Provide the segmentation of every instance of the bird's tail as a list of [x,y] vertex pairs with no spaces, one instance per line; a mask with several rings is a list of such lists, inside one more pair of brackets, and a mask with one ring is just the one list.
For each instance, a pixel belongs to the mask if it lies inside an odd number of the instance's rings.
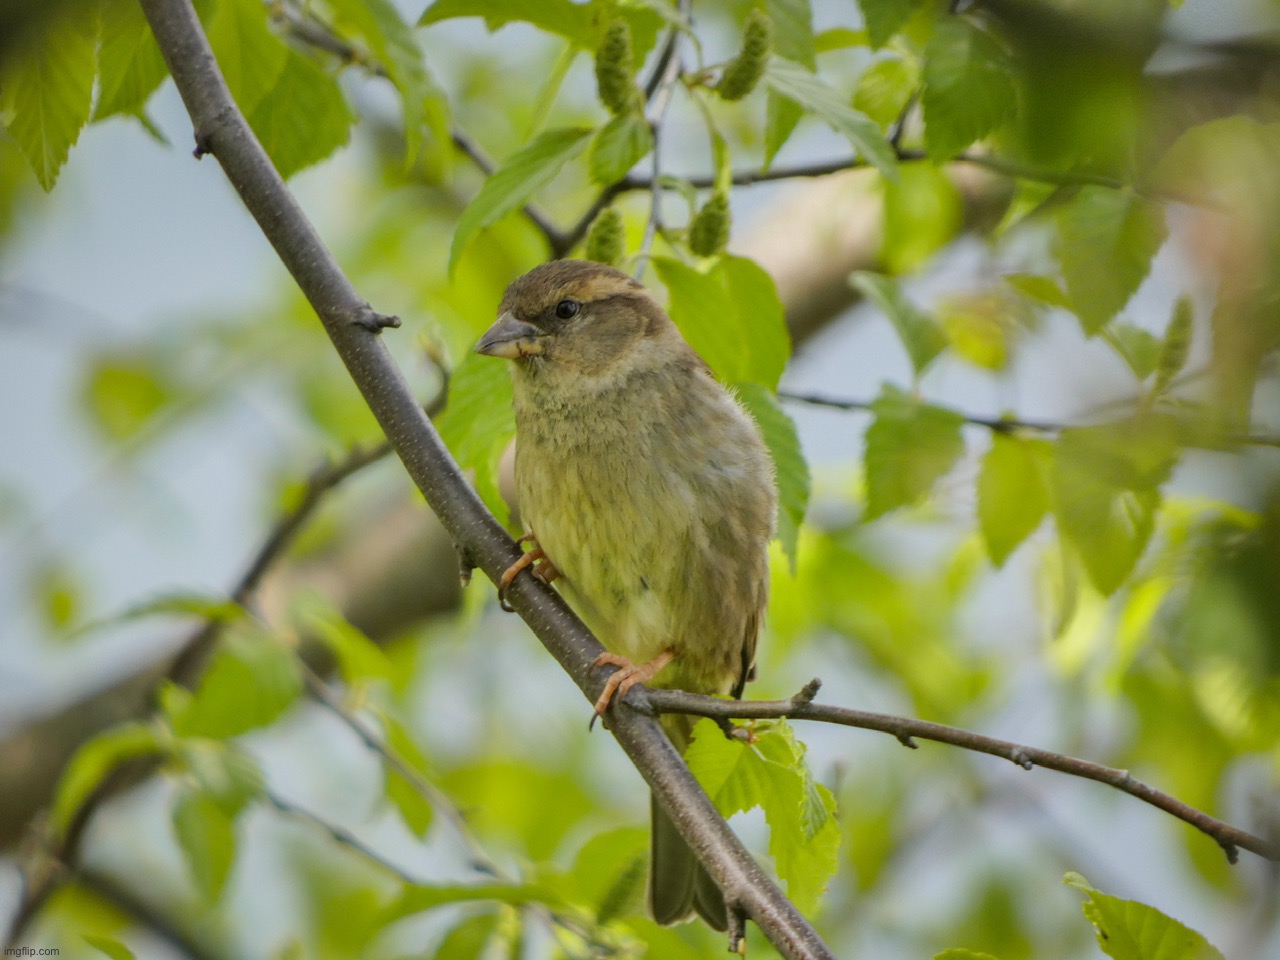
[[[665,926],[687,920],[695,912],[714,929],[722,931],[727,928],[727,912],[723,893],[679,833],[675,825],[655,798],[651,798],[651,857],[648,893],[649,909],[656,922]],[[675,746],[683,753],[688,745],[694,717],[670,715],[663,718],[663,726]]]

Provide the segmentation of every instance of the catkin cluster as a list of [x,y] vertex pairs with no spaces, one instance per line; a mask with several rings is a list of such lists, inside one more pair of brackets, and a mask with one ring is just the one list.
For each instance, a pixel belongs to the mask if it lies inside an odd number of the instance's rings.
[[595,64],[595,70],[600,101],[614,115],[626,113],[637,107],[640,102],[640,92],[634,82],[634,57],[632,36],[629,24],[624,18],[614,18],[607,27],[597,50]]
[[585,242],[585,258],[596,262],[617,266],[621,261],[624,253],[625,237],[623,218],[619,211],[611,207],[601,212],[592,223]]
[[773,44],[773,24],[767,13],[756,7],[749,16],[744,29],[743,47],[739,55],[726,66],[715,89],[721,98],[727,101],[735,101],[743,98],[754,89],[764,72]]
[[691,251],[699,256],[707,257],[717,254],[725,248],[729,237],[731,221],[728,196],[723,191],[716,191],[696,213],[689,226],[688,242]]

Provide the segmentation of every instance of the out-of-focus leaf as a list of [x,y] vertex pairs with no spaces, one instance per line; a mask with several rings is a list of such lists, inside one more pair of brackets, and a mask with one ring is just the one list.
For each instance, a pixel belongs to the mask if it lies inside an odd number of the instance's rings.
[[991,449],[984,459],[977,486],[979,523],[991,561],[1000,567],[1016,547],[1040,525],[1049,507],[1048,475],[1052,450],[1047,441],[1023,438],[1003,433],[995,433]]
[[947,344],[946,336],[935,319],[912,304],[903,294],[895,280],[878,274],[858,271],[851,278],[853,285],[878,306],[892,322],[911,360],[913,367],[918,376],[940,354]]
[[1053,510],[1063,536],[1075,546],[1092,580],[1101,592],[1111,594],[1124,582],[1144,550],[1154,527],[1155,515],[1161,500],[1160,487],[1167,479],[1178,456],[1176,426],[1168,419],[1152,414],[1126,421],[1063,431],[1054,447],[1052,478]]
[[[853,106],[882,127],[886,129],[898,119],[917,90],[920,80],[919,65],[913,60],[896,57],[887,57],[871,63],[860,76],[854,95]],[[900,168],[900,174],[905,174],[910,167]]]
[[736,388],[739,397],[759,424],[775,465],[778,488],[778,527],[777,534],[794,574],[800,527],[807,508],[810,492],[810,476],[808,466],[803,454],[794,422],[779,405],[774,394],[759,384],[739,384]]
[[593,136],[588,157],[588,164],[591,177],[598,184],[609,185],[623,178],[632,167],[649,153],[652,148],[652,136],[648,121],[640,111],[630,111],[613,117]]
[[897,177],[896,155],[878,125],[870,118],[850,106],[846,100],[816,75],[810,72],[802,65],[775,55],[770,58],[765,77],[771,91],[794,102],[817,117],[851,142],[860,157],[874,166],[887,178]]
[[232,737],[270,724],[291,706],[301,693],[302,680],[296,655],[276,638],[266,633],[243,631],[228,636],[191,697],[176,696],[167,701],[170,722],[178,736],[223,738]]
[[1004,277],[1005,282],[1024,295],[1031,299],[1052,307],[1070,308],[1071,303],[1066,293],[1056,281],[1049,277],[1031,274],[1009,274]]
[[349,622],[330,604],[317,595],[305,599],[299,614],[306,631],[328,647],[335,657],[344,682],[350,687],[373,680],[391,680],[392,666],[385,652],[356,627]]
[[119,613],[88,622],[75,630],[76,635],[82,635],[133,621],[160,616],[173,616],[196,617],[210,622],[229,623],[244,617],[246,612],[242,606],[222,597],[186,593],[162,594],[130,607]]
[[869,45],[869,38],[866,30],[857,30],[846,27],[833,27],[817,34],[814,38],[815,53],[822,53],[854,47],[863,47]]
[[925,139],[929,154],[936,160],[945,160],[991,133],[1012,116],[1016,102],[1013,64],[998,40],[969,19],[959,16],[947,16],[939,19],[925,52],[923,75],[925,84],[921,102],[925,120]]
[[[417,786],[397,770],[385,764],[384,794],[396,808],[407,826],[419,837],[425,837],[434,819],[434,809]],[[388,748],[412,770],[425,779],[427,775],[427,761],[407,728],[395,717],[382,713],[381,720]]]
[[1124,307],[1148,274],[1152,259],[1163,244],[1167,233],[1163,212],[1156,203],[1125,191],[1087,186],[1057,211],[1058,231],[1054,241],[1054,252],[1061,266],[1073,309],[1079,316],[1086,334],[1094,335]]
[[84,584],[73,567],[67,563],[54,560],[43,564],[35,571],[34,581],[31,586],[34,597],[38,599],[46,626],[56,633],[63,634],[70,630],[82,618]]
[[125,944],[113,938],[98,935],[86,934],[83,938],[89,945],[112,960],[135,960],[135,955]]
[[766,99],[766,116],[764,138],[764,170],[768,169],[777,154],[789,139],[804,113],[803,107],[796,102],[770,90]]
[[774,389],[791,352],[783,308],[771,279],[757,264],[744,258],[723,255],[705,273],[672,258],[653,257],[653,265],[669,294],[669,314],[693,349],[703,358],[723,383],[758,383]]
[[1193,331],[1194,309],[1189,298],[1184,296],[1178,299],[1164,337],[1160,344],[1159,354],[1155,365],[1156,375],[1154,389],[1158,392],[1164,391],[1185,366],[1189,355]]
[[873,519],[897,508],[916,504],[927,496],[938,479],[950,471],[965,450],[961,431],[964,421],[961,415],[952,411],[920,402],[892,386],[886,385],[881,395],[870,405],[875,418],[866,433],[865,466],[867,493],[866,519]]
[[486,955],[485,950],[493,938],[497,929],[498,915],[491,909],[467,917],[447,934],[432,954],[433,960],[479,960]]
[[203,796],[222,809],[228,817],[234,819],[247,804],[261,796],[265,781],[262,771],[254,758],[228,742],[203,738],[189,738],[179,741],[175,749],[175,757],[191,775]]
[[933,960],[997,960],[999,959],[988,953],[961,948],[950,948],[934,955]]
[[96,425],[109,440],[118,441],[130,439],[150,423],[152,419],[173,397],[173,390],[151,366],[139,359],[125,356],[104,356],[97,359],[89,370],[84,389],[85,401]]
[[140,115],[147,101],[169,73],[140,5],[132,0],[102,0],[102,37],[99,55],[99,96],[94,111],[95,122],[119,114]]
[[563,906],[563,900],[547,887],[533,884],[515,884],[492,883],[475,885],[419,885],[407,886],[402,894],[386,911],[385,922],[389,923],[395,920],[447,905],[474,902],[493,902],[519,906],[530,904],[542,904],[554,907]]
[[[418,22],[419,27],[459,17],[482,17],[491,33],[512,22],[527,22],[542,31],[562,36],[583,49],[595,50],[600,37],[600,28],[598,8],[589,3],[576,3],[571,0],[436,0],[425,11]],[[619,6],[616,11],[630,24],[637,61],[651,49],[663,19],[658,12],[639,3]]]
[[835,799],[827,788],[815,782],[804,759],[805,748],[795,738],[785,721],[763,723],[754,728],[755,737],[752,744],[726,738],[715,722],[702,719],[695,728],[693,741],[686,753],[686,761],[720,811],[725,817],[761,806],[770,830],[770,851],[791,899],[802,912],[812,911],[836,868],[840,834],[835,815]]
[[975,365],[989,370],[1002,370],[1008,365],[1011,342],[1021,328],[1029,319],[1030,312],[1018,298],[1004,290],[998,289],[954,294],[941,299],[937,307],[939,319],[954,352]]
[[781,56],[812,69],[816,63],[811,4],[809,0],[766,0],[765,6],[773,24],[773,48]]
[[43,189],[49,191],[55,185],[58,175],[89,116],[97,61],[98,11],[88,4],[71,3],[38,28],[38,36],[23,38],[22,43],[7,45],[0,67],[0,119],[17,143]]
[[348,142],[351,127],[355,118],[336,80],[305,56],[293,50],[287,50],[283,66],[268,89],[264,91],[247,115],[248,121],[282,177],[287,177],[324,159]]
[[913,272],[957,235],[963,222],[963,207],[959,192],[949,177],[932,164],[907,164],[901,168],[897,181],[884,181],[884,235],[881,260],[890,275],[907,274]]
[[179,792],[174,808],[172,820],[175,834],[197,887],[207,901],[216,903],[220,899],[235,859],[236,841],[234,818],[221,806],[199,789],[185,788]]
[[565,163],[585,149],[591,128],[573,127],[545,131],[510,157],[489,177],[459,219],[450,250],[449,271],[453,271],[464,248],[475,232],[490,225],[521,206],[558,173]]
[[510,375],[504,362],[476,354],[468,354],[456,368],[449,384],[449,398],[445,410],[436,421],[442,438],[461,467],[473,472],[475,488],[491,511],[504,523],[509,519],[509,510],[499,491],[498,478],[499,461],[503,451],[515,432]]
[[1098,891],[1079,873],[1067,873],[1063,882],[1086,894],[1088,899],[1082,904],[1083,913],[1094,927],[1099,947],[1114,960],[1223,960],[1223,955],[1200,934],[1148,905],[1134,901],[1121,899]]
[[154,725],[131,721],[101,732],[81,746],[64,769],[54,794],[52,818],[54,828],[60,832],[65,831],[84,802],[110,772],[126,760],[160,753],[161,749]]
[[886,44],[912,16],[918,10],[924,6],[924,0],[858,0],[872,48],[878,49]]
[[1139,380],[1145,380],[1154,370],[1158,361],[1161,347],[1161,341],[1148,331],[1134,324],[1115,320],[1104,329],[1104,335]]

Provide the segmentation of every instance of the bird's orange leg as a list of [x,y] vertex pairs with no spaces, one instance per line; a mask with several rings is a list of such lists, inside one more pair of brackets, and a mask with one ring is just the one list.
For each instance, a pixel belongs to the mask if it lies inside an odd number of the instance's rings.
[[531,573],[542,582],[548,585],[561,576],[560,572],[539,546],[533,533],[528,533],[517,539],[517,545],[529,542],[534,546],[505,570],[500,578],[498,586],[498,595],[500,606],[504,611],[511,612],[515,609],[509,605],[506,599],[506,593],[514,579],[522,570],[532,567]]
[[615,696],[622,697],[637,683],[645,683],[652,679],[659,671],[673,660],[675,655],[673,650],[666,649],[653,659],[645,663],[637,665],[626,657],[608,652],[599,654],[592,666],[613,665],[619,668],[610,675],[595,705],[595,717],[602,717]]

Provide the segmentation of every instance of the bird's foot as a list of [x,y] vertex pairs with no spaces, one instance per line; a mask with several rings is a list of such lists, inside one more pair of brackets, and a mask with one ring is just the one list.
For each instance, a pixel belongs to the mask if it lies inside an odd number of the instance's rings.
[[609,677],[602,692],[595,704],[593,720],[602,716],[608,708],[615,696],[622,697],[637,683],[645,683],[654,678],[659,671],[674,659],[674,650],[666,649],[650,661],[637,665],[626,657],[608,652],[599,654],[592,666],[613,665],[619,667]]
[[510,613],[515,609],[509,605],[506,599],[506,593],[514,579],[523,569],[530,568],[531,573],[547,586],[562,575],[538,544],[535,535],[531,533],[518,537],[517,545],[529,542],[533,547],[506,569],[500,578],[498,586],[498,597],[501,608]]

